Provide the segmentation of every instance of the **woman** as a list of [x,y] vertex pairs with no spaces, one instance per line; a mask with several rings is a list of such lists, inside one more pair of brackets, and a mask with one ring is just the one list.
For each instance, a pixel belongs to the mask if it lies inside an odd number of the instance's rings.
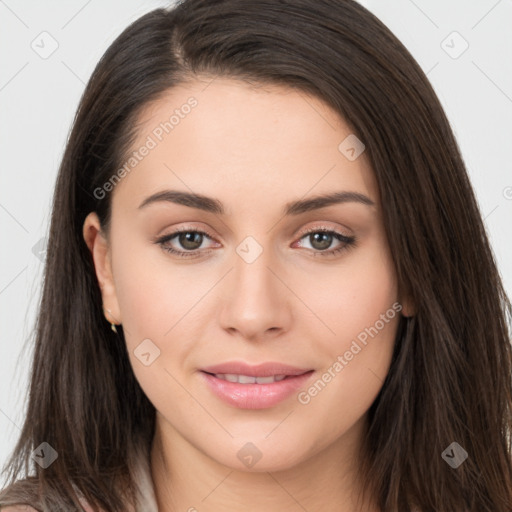
[[186,0],[173,9],[152,11],[127,28],[105,53],[87,85],[62,162],[56,187],[26,421],[8,466],[10,484],[0,495],[3,509],[137,511],[323,510],[330,511],[510,511],[512,505],[511,428],[512,424],[511,347],[507,323],[511,312],[454,135],[427,78],[408,52],[380,21],[356,2],[328,0],[220,0]]

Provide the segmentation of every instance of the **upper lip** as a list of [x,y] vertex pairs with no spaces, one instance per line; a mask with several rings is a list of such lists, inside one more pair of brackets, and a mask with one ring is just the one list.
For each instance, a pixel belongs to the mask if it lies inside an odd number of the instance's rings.
[[294,367],[278,362],[268,362],[256,365],[250,365],[246,363],[234,361],[207,367],[200,369],[204,372],[215,374],[230,374],[260,377],[280,375],[300,375],[313,370],[309,368],[302,368]]

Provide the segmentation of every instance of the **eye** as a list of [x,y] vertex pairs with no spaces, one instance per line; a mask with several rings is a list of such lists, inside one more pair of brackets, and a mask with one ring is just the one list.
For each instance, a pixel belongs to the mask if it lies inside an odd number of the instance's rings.
[[[307,239],[312,247],[310,248],[315,252],[314,256],[320,255],[323,256],[332,256],[355,246],[356,240],[355,236],[348,236],[333,230],[324,227],[320,228],[316,227],[308,230],[303,235],[300,240]],[[333,250],[328,248],[332,246],[333,242],[338,242],[338,244]]]
[[[179,257],[188,258],[193,258],[202,256],[205,252],[200,250],[206,238],[214,239],[208,232],[185,227],[177,229],[172,233],[164,236],[154,241],[164,250]],[[312,246],[310,250],[314,251],[314,255],[329,256],[340,253],[354,246],[357,239],[353,236],[347,236],[333,230],[322,227],[307,230],[299,240],[308,239]],[[169,243],[174,241],[181,246],[183,250],[177,249]],[[339,243],[334,249],[329,249],[334,241]],[[212,251],[206,250],[206,254]]]
[[[186,228],[179,228],[172,233],[161,238],[156,241],[164,250],[177,256],[187,258],[200,256],[197,251],[200,249],[205,238],[212,238],[208,233],[198,230],[185,227]],[[168,243],[175,239],[184,250],[175,249]]]

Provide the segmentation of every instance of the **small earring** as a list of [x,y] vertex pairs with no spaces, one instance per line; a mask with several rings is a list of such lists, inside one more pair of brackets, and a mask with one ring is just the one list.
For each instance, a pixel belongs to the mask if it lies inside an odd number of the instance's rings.
[[[117,334],[116,324],[109,321],[110,324],[111,322],[111,330]],[[110,309],[107,309],[106,312],[107,310],[110,314],[111,313]],[[105,308],[104,307],[103,310],[105,314]],[[107,320],[108,322],[108,319]]]

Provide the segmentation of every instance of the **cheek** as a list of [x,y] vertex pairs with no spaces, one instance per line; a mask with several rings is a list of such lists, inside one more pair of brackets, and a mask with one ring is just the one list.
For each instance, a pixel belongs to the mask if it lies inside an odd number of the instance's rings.
[[[188,313],[199,290],[184,280],[183,275],[162,256],[150,246],[138,248],[132,246],[126,257],[123,254],[123,242],[119,242],[117,253],[114,253],[113,266],[115,270],[115,283],[117,296],[122,316],[123,331],[127,349],[135,377],[151,402],[158,409],[171,402],[175,404],[186,403],[189,396],[173,377],[176,373],[172,361],[184,361],[191,348],[190,340],[194,339],[193,335],[185,336],[184,329],[194,324],[193,310]],[[116,261],[115,254],[119,255]]]
[[121,235],[113,253],[113,263],[116,292],[122,316],[123,331],[129,356],[137,379],[150,399],[158,401],[159,397],[168,401],[170,395],[178,402],[188,398],[170,376],[175,374],[177,365],[185,364],[194,348],[194,340],[199,339],[199,334],[194,331],[199,330],[206,320],[201,317],[203,313],[199,303],[204,295],[211,289],[214,277],[196,271],[192,280],[190,272],[170,261],[166,254],[158,247],[154,247],[147,242],[128,245]]
[[337,323],[337,330],[345,338],[347,334],[354,338],[376,324],[383,337],[388,334],[388,322],[382,323],[382,315],[386,315],[386,320],[394,318],[392,306],[397,301],[397,289],[392,266],[383,259],[377,259],[350,276],[348,286],[350,291],[344,296],[342,306],[344,313],[337,316],[343,321]]
[[193,280],[190,279],[190,272],[183,271],[180,266],[170,261],[159,247],[150,245],[146,242],[141,242],[140,247],[131,246],[127,257],[123,256],[123,242],[119,241],[119,257],[113,261],[115,272],[115,285],[125,331],[132,334],[130,342],[135,342],[137,337],[153,337],[161,341],[170,338],[174,333],[174,329],[183,317],[191,318],[195,315],[191,310],[208,288],[208,282],[195,275]]
[[[392,306],[397,300],[397,286],[393,263],[389,253],[380,245],[376,244],[351,255],[339,266],[331,268],[327,276],[312,275],[305,284],[308,303],[314,312],[323,322],[327,328],[322,329],[325,334],[321,338],[325,351],[332,355],[347,350],[353,340],[363,333],[360,338],[364,338],[365,330],[377,324],[380,339],[388,338],[396,326],[393,320],[398,314]],[[385,315],[389,312],[384,324],[382,324],[381,315]]]
[[299,402],[307,406],[312,414],[323,415],[322,408],[327,403],[331,404],[328,409],[342,421],[352,421],[368,409],[381,388],[389,369],[400,315],[401,306],[397,301],[397,290],[394,269],[390,255],[376,246],[374,251],[362,252],[349,264],[330,274],[329,287],[310,296],[311,304],[315,304],[320,317],[329,329],[323,329],[325,334],[317,337],[317,347],[322,356],[322,367],[319,371],[320,382],[316,380],[312,388],[306,389]]

